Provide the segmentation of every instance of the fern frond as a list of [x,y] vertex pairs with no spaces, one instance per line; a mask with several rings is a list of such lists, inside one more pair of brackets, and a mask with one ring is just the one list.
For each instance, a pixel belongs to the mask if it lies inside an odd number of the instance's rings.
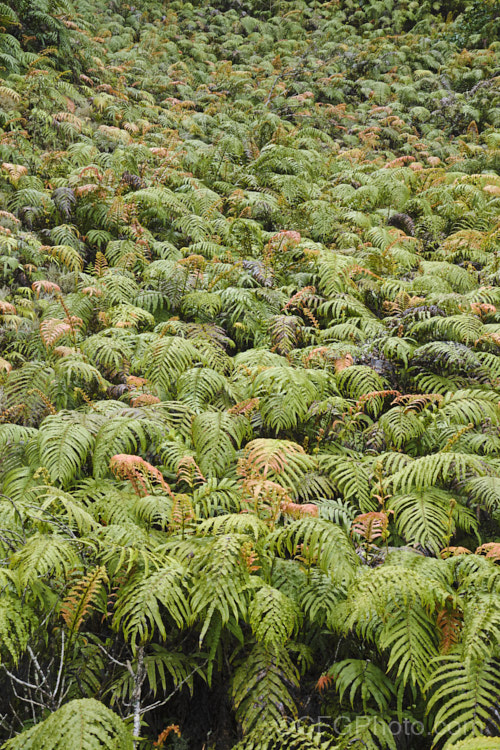
[[96,567],[78,581],[77,581],[61,603],[60,612],[63,619],[70,634],[70,638],[79,630],[85,618],[92,609],[96,599],[99,595],[102,584],[108,582],[106,570],[104,567]]
[[24,546],[19,549],[11,558],[11,567],[17,574],[21,586],[32,584],[37,578],[53,574],[66,578],[69,574],[79,564],[79,558],[75,544],[60,535],[36,533],[29,538]]
[[450,452],[438,453],[418,458],[394,474],[391,478],[392,489],[399,492],[408,492],[414,489],[421,490],[441,482],[447,482],[451,480],[458,482],[463,481],[469,474],[484,475],[486,471],[485,467],[477,457],[466,454]]
[[250,732],[258,723],[271,727],[275,727],[286,714],[296,716],[297,710],[288,689],[299,685],[297,672],[284,647],[267,649],[263,644],[257,644],[234,674],[232,689],[232,695],[236,710],[236,717],[241,722],[244,733]]
[[359,659],[346,659],[333,665],[326,674],[333,679],[341,702],[346,692],[349,692],[349,700],[353,708],[356,697],[360,698],[365,713],[368,701],[373,701],[381,714],[384,714],[394,694],[394,685],[378,666],[370,662]]
[[0,594],[0,655],[4,661],[7,653],[16,665],[29,642],[37,623],[37,618],[29,604],[5,590]]
[[61,412],[57,414],[48,416],[41,424],[38,439],[40,454],[40,461],[48,470],[52,479],[66,485],[70,483],[78,474],[83,466],[94,443],[94,439],[91,433],[80,422],[78,416],[73,412]]
[[249,608],[249,621],[257,641],[270,650],[277,644],[283,645],[292,635],[299,622],[299,612],[295,602],[277,589],[270,586],[264,585],[258,589]]
[[438,552],[444,544],[455,533],[457,526],[468,532],[474,531],[477,526],[477,520],[472,512],[458,503],[450,494],[431,486],[423,490],[414,489],[409,494],[396,494],[388,500],[388,507],[395,513],[395,524],[399,534],[410,544],[423,546]]
[[235,449],[240,447],[248,428],[248,424],[246,418],[224,412],[204,411],[193,419],[192,431],[193,441],[197,454],[198,463],[203,473],[208,476],[221,476],[235,457]]
[[322,570],[330,575],[336,580],[351,579],[355,573],[359,560],[345,532],[337,526],[320,518],[303,517],[275,531],[271,541],[272,549],[276,550],[277,554],[284,557],[287,553],[296,556],[309,566],[313,562]]
[[39,750],[43,747],[47,750],[66,750],[70,747],[77,747],[83,750],[133,750],[133,739],[129,730],[121,719],[115,713],[95,699],[78,699],[70,701],[53,713],[42,722],[8,740],[4,746],[5,750]]
[[432,675],[427,685],[431,695],[428,705],[428,710],[437,709],[433,717],[433,726],[435,730],[434,743],[446,739],[446,748],[466,736],[483,734],[487,724],[496,724],[498,730],[498,723],[492,716],[491,707],[495,705],[497,692],[500,681],[500,669],[494,658],[468,659],[465,663],[461,655],[456,653],[437,657],[431,664]]
[[131,576],[125,585],[120,588],[113,620],[113,628],[122,631],[124,636],[131,644],[134,650],[141,644],[150,639],[156,629],[162,638],[166,639],[166,613],[180,629],[185,626],[189,617],[189,611],[185,588],[186,571],[183,565],[172,558],[164,558],[162,567],[148,575],[141,571]]

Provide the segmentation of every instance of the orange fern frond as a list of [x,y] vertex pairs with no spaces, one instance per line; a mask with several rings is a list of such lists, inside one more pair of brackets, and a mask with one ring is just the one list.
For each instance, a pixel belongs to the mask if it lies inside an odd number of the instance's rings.
[[464,554],[472,554],[471,550],[461,546],[449,546],[441,550],[440,553],[441,558],[445,559],[451,556],[458,556]]
[[356,404],[356,408],[359,410],[366,402],[379,397],[383,398],[390,395],[393,395],[397,397],[401,396],[401,392],[391,389],[386,390],[374,391],[362,395]]
[[61,293],[61,289],[56,283],[46,280],[39,280],[32,283],[32,289],[38,298],[41,291],[43,291],[48,294],[52,293],[59,294]]
[[306,516],[318,517],[318,506],[313,503],[306,503],[302,504],[289,501],[284,501],[280,504],[280,508],[283,513],[290,515],[295,518],[298,518]]
[[178,493],[173,496],[173,502],[170,525],[171,529],[178,529],[184,527],[184,525],[195,518],[195,514],[192,505],[191,500],[189,495],[182,493]]
[[241,551],[241,556],[246,568],[249,573],[253,573],[261,568],[261,566],[255,564],[259,557],[253,547],[252,542],[249,541],[242,544]]
[[488,558],[495,561],[500,560],[500,543],[490,542],[484,544],[480,546],[476,549],[475,554],[484,555]]
[[110,461],[110,468],[116,477],[130,481],[136,493],[140,496],[140,488],[146,495],[148,491],[146,480],[155,481],[173,497],[171,490],[160,471],[154,466],[137,455],[123,454],[115,454]]
[[133,388],[140,388],[147,384],[147,379],[142,377],[134,376],[131,375],[126,378],[126,381],[127,385]]
[[382,511],[379,512],[374,511],[359,515],[352,521],[351,534],[355,533],[367,540],[370,543],[379,538],[384,538],[389,522],[389,514]]
[[258,408],[259,404],[259,398],[253,397],[255,398],[250,398],[243,401],[239,402],[229,409],[228,408],[228,413],[232,414],[249,416],[254,410]]
[[57,319],[47,319],[40,324],[40,336],[44,344],[47,348],[53,345],[66,334],[71,334],[74,338],[75,334],[75,326],[82,327],[83,323],[82,319],[76,316],[71,316],[63,320]]
[[335,680],[333,676],[328,674],[321,675],[316,684],[316,689],[320,692],[322,692],[330,687]]
[[98,297],[102,296],[103,292],[102,290],[94,286],[86,286],[81,289],[81,292],[91,297],[93,296],[97,296]]
[[85,576],[78,581],[72,588],[61,604],[60,613],[65,623],[71,634],[78,632],[86,616],[91,612],[103,584],[108,582],[107,572],[105,566],[98,566],[93,569]]
[[442,653],[446,653],[455,645],[459,642],[463,618],[462,613],[457,610],[450,610],[443,608],[438,614],[436,622],[440,638],[440,649]]
[[397,396],[392,403],[398,405],[402,404],[405,408],[405,412],[408,412],[412,410],[419,411],[423,410],[431,402],[441,403],[444,397],[442,394],[434,393],[428,394],[405,394]]
[[28,170],[26,166],[4,162],[1,165],[1,169],[7,173],[9,177],[10,182],[16,187],[21,177],[28,174]]
[[195,460],[192,456],[184,456],[179,462],[177,470],[177,481],[179,482],[183,481],[191,487],[193,487],[196,482],[201,482],[203,483],[207,481],[201,470]]
[[15,315],[17,314],[16,307],[12,304],[4,300],[0,300],[0,314],[5,315]]
[[143,393],[135,397],[131,398],[130,404],[135,408],[160,403],[160,399],[156,396],[151,394]]
[[0,372],[10,372],[12,369],[12,364],[6,360],[4,358],[0,357]]
[[171,724],[164,729],[158,736],[157,740],[153,744],[154,747],[159,747],[159,748],[163,747],[169,735],[173,732],[179,737],[181,737],[181,733],[180,729],[178,725]]

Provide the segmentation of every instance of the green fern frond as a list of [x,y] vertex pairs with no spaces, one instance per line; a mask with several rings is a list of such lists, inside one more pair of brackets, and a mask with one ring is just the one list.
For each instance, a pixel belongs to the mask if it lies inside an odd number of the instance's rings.
[[31,607],[24,601],[5,590],[0,594],[0,654],[3,661],[8,654],[12,660],[16,664],[28,645],[38,622],[35,614]]
[[354,576],[359,560],[349,539],[344,531],[337,526],[325,520],[317,518],[305,517],[276,530],[273,534],[271,542],[272,549],[276,550],[277,554],[284,557],[288,554],[297,556],[308,566],[313,562],[324,572],[332,576],[334,580],[350,579]]
[[79,417],[73,412],[61,412],[57,414],[48,416],[41,424],[38,438],[40,453],[40,461],[48,470],[52,479],[60,482],[64,485],[68,485],[80,472],[94,443],[93,436],[83,425],[79,424]]
[[337,750],[337,742],[332,738],[328,725],[309,724],[303,719],[294,722],[287,719],[282,719],[277,722],[272,721],[264,724],[260,723],[242,740],[235,745],[233,750]]
[[165,336],[157,339],[148,355],[147,362],[146,377],[156,385],[160,387],[167,393],[178,376],[191,367],[194,362],[200,362],[204,364],[203,359],[194,345],[190,342],[180,337],[172,336]]
[[448,746],[446,750],[500,750],[500,738],[481,736],[479,737],[471,738],[454,743]]
[[70,701],[53,713],[44,721],[8,740],[3,746],[4,750],[39,750],[43,747],[47,750],[66,750],[70,747],[77,747],[83,750],[133,750],[133,738],[125,724],[115,713],[95,699],[80,699]]
[[452,480],[459,482],[464,480],[471,474],[482,475],[486,474],[486,468],[477,457],[466,454],[451,452],[438,453],[418,458],[394,474],[391,478],[391,484],[394,491],[401,492],[408,492],[415,489],[422,490],[442,482],[446,483]]
[[234,674],[232,689],[232,695],[236,710],[236,718],[241,722],[244,733],[249,732],[259,724],[274,728],[286,714],[296,716],[297,711],[289,689],[298,685],[298,674],[285,649],[274,645],[270,650],[263,644],[257,644]]
[[34,533],[27,541],[11,558],[11,568],[16,572],[20,586],[32,584],[38,578],[53,574],[66,578],[72,570],[79,565],[79,557],[76,545],[61,535]]
[[191,605],[194,619],[198,620],[202,625],[199,639],[200,645],[206,637],[210,637],[212,628],[219,632],[219,623],[226,626],[231,620],[237,624],[240,618],[245,617],[247,608],[247,597],[246,592],[248,575],[246,566],[242,564],[242,545],[248,541],[248,536],[222,535],[211,539],[207,545],[203,547],[193,561],[192,570],[195,580],[191,595]]
[[373,701],[381,714],[384,714],[394,693],[394,685],[378,666],[370,662],[359,659],[346,659],[335,664],[328,670],[327,674],[334,679],[336,688],[339,694],[339,700],[342,701],[344,694],[349,691],[349,700],[353,708],[356,697],[360,698],[364,713],[369,701]]
[[436,553],[446,545],[448,539],[455,534],[457,526],[469,533],[477,530],[477,520],[472,512],[458,503],[450,494],[431,486],[427,489],[421,490],[414,489],[409,494],[396,494],[389,499],[387,507],[394,511],[396,528],[399,534],[409,543],[413,545],[421,545],[432,550]]
[[397,750],[397,745],[390,727],[382,717],[369,715],[358,716],[356,720],[346,726],[341,733],[339,740],[339,750],[346,750],[349,748],[368,750]]
[[473,658],[464,662],[461,655],[456,653],[437,657],[431,664],[432,675],[427,685],[431,695],[428,705],[428,711],[436,710],[433,716],[434,738],[435,743],[446,738],[446,748],[466,736],[483,734],[487,724],[496,722],[492,715],[491,708],[496,702],[496,693],[500,678],[500,670],[494,658]]
[[[122,631],[124,636],[131,644],[134,650],[140,645],[150,639],[156,629],[162,638],[166,639],[166,613],[174,621],[178,628],[182,628],[188,621],[189,611],[185,588],[186,571],[183,565],[172,558],[165,558],[161,567],[148,575],[141,571],[131,576],[125,585],[120,588],[113,620],[114,628]],[[160,606],[165,609],[161,611]]]
[[209,476],[220,476],[234,459],[236,448],[239,448],[248,430],[248,424],[246,418],[224,412],[204,411],[193,419],[192,432],[193,441],[197,454],[198,463],[203,473]]
[[294,601],[278,590],[270,586],[262,585],[257,591],[249,607],[249,621],[257,641],[270,650],[277,644],[284,645],[294,632],[299,622],[299,611]]
[[358,458],[347,458],[343,456],[330,456],[326,454],[319,457],[319,463],[339,493],[347,501],[358,507],[363,513],[371,511],[376,509],[376,502],[371,496],[371,485],[368,465]]

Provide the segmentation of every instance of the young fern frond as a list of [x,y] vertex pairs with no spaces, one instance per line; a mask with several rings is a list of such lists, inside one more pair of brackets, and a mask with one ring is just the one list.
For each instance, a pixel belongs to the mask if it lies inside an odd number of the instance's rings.
[[100,593],[102,585],[108,581],[106,570],[104,567],[96,567],[74,584],[72,588],[64,599],[61,604],[60,611],[62,617],[69,632],[70,641],[79,630],[86,616],[91,612],[96,600]]

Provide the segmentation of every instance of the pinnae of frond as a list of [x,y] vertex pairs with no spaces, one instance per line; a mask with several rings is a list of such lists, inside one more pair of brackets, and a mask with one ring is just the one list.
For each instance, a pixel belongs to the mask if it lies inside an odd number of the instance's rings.
[[110,460],[110,469],[117,478],[125,479],[131,482],[135,492],[140,495],[142,489],[145,495],[149,491],[145,480],[156,481],[173,498],[173,493],[159,470],[148,462],[136,455],[124,454],[115,454]]

